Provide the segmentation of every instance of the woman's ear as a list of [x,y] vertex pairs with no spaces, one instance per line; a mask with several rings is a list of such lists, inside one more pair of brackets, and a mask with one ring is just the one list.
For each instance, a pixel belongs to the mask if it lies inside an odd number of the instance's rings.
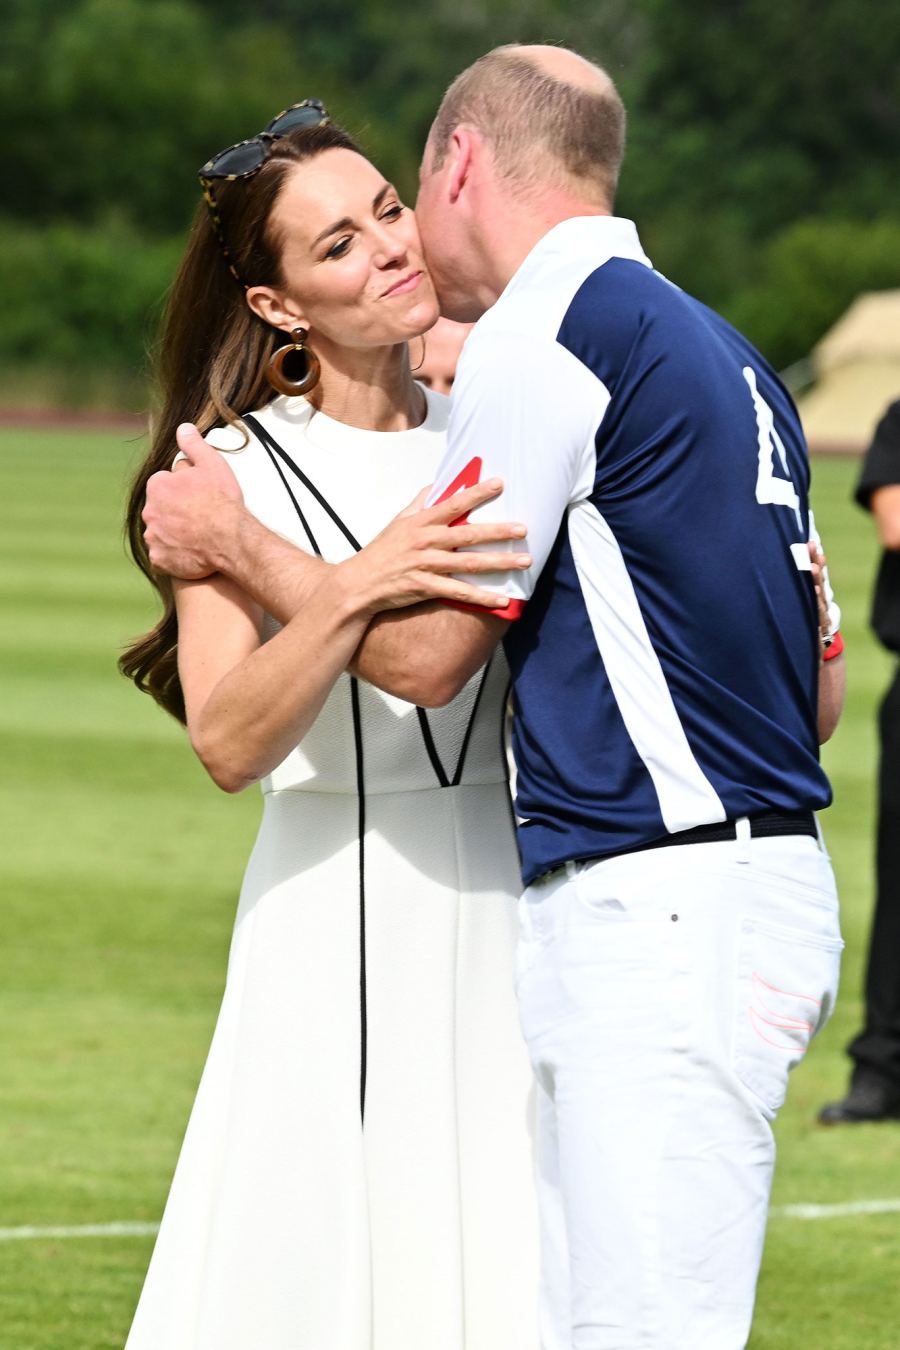
[[253,313],[269,326],[289,333],[297,327],[309,328],[304,313],[297,303],[282,291],[267,286],[254,286],[247,289],[245,293],[246,302]]

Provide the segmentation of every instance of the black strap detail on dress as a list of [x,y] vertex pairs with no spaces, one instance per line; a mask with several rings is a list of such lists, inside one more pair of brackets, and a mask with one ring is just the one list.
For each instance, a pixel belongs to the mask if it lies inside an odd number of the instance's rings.
[[358,680],[351,676],[351,697],[356,765],[358,805],[358,863],[359,885],[359,995],[360,1017],[360,1118],[364,1121],[367,1070],[367,1003],[365,859],[366,803],[364,773],[364,755],[361,713]]
[[420,707],[416,708],[425,747],[441,788],[460,786],[466,757],[480,702],[487,679],[491,663],[490,658],[485,665],[467,725],[455,771],[452,780],[445,769],[434,741],[426,710]]
[[315,554],[321,558],[322,554],[307,520],[293,492],[275,455],[260,436],[261,442],[282,482],[289,497],[296,510],[301,523]]
[[[341,531],[346,539],[356,551],[360,551],[362,546],[326,499],[288,454],[260,424],[255,418],[248,414],[242,419],[251,426],[266,448],[274,451],[288,466]],[[296,501],[291,493],[292,500]]]
[[[359,552],[362,546],[327,500],[295,462],[253,415],[247,414],[242,418],[252,429],[268,453],[297,512],[306,533],[316,554],[322,556],[308,523],[275,456],[279,457],[291,470],[337,526],[353,548]],[[459,785],[474,721],[490,662],[487,664],[478,692],[464,739],[458,764],[452,780],[445,769],[435,744],[425,709],[417,707],[416,711],[425,748],[439,784],[442,788]]]
[[416,710],[426,750],[440,786],[444,788],[450,786],[450,781],[447,775],[435,745],[425,709],[416,705]]
[[466,757],[479,706],[491,666],[492,656],[484,667],[464,737],[455,773],[452,782],[452,786],[458,786],[461,782]]
[[[364,1120],[367,1068],[367,986],[366,961],[365,858],[366,812],[362,723],[358,680],[351,676],[350,681],[356,769],[358,805],[359,983],[360,1054],[359,1087],[361,1120]],[[360,546],[327,503],[275,440],[252,415],[246,414],[243,419],[251,428],[268,454],[294,506],[315,555],[321,558],[322,554],[314,535],[276,457],[280,456],[291,468],[338,525],[357,552]]]
[[[351,675],[351,697],[356,763],[358,809],[360,989],[360,1113],[364,1120],[367,1067],[367,1024],[365,848],[366,811],[361,707],[358,680]],[[278,460],[282,460],[320,505],[355,550],[360,551],[361,545],[327,500],[283,448],[252,414],[245,414],[243,420],[252,430],[266,451],[294,507],[315,554],[321,558],[322,554],[311,528]],[[470,716],[452,781],[446,772],[435,744],[425,709],[417,706],[416,710],[425,748],[441,788],[458,786],[461,782],[466,757],[478,709],[490,667],[490,661],[485,666]]]

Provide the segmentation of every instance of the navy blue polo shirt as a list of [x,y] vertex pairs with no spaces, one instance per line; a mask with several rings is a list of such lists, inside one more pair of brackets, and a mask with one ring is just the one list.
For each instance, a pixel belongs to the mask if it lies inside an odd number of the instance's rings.
[[467,340],[454,388],[448,448],[436,480],[435,497],[478,457],[482,477],[502,477],[504,493],[479,511],[478,519],[524,520],[534,564],[529,571],[484,579],[512,597],[506,649],[514,679],[518,834],[526,882],[567,860],[614,853],[684,829],[767,810],[817,809],[830,803],[830,787],[819,763],[816,716],[820,644],[806,542],[815,533],[808,506],[809,466],[803,435],[790,397],[760,354],[728,323],[652,269],[630,221],[599,216],[568,219],[543,237]]

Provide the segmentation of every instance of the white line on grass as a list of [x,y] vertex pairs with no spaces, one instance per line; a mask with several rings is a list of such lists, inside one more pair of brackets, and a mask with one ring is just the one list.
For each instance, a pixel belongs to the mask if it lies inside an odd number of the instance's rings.
[[[32,1239],[58,1239],[100,1237],[136,1237],[155,1236],[159,1230],[158,1223],[121,1221],[102,1224],[59,1226],[28,1226],[0,1228],[0,1241]],[[900,1213],[900,1199],[884,1199],[828,1204],[801,1203],[772,1207],[769,1217],[807,1220],[819,1220],[875,1214]]]
[[0,1228],[0,1241],[31,1239],[53,1239],[99,1237],[155,1236],[159,1229],[158,1223],[136,1222],[111,1222],[104,1224],[95,1224],[74,1226],[29,1226]]
[[770,1208],[770,1216],[774,1218],[792,1218],[804,1220],[816,1220],[875,1214],[900,1213],[900,1199],[885,1199],[883,1200],[869,1200],[832,1204],[791,1204]]

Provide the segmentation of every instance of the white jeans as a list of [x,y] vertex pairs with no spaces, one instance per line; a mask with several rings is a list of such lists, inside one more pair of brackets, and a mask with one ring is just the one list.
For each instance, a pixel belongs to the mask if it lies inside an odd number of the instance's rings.
[[531,886],[521,898],[517,980],[521,1016],[541,1099],[539,1182],[543,1230],[542,1331],[544,1350],[738,1350],[748,1339],[775,1154],[771,1122],[784,1099],[788,1075],[830,1013],[837,992],[841,943],[835,882],[827,856],[810,837],[748,839],[743,831],[739,841],[669,847],[566,868]]

